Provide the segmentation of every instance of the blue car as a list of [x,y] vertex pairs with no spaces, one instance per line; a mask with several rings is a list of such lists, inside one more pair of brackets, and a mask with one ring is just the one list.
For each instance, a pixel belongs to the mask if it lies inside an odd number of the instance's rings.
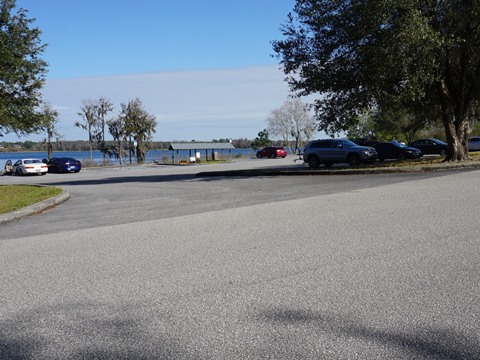
[[48,167],[48,172],[64,173],[69,172],[73,172],[78,173],[81,169],[81,162],[73,158],[65,157],[60,158],[54,158],[50,159],[47,163]]

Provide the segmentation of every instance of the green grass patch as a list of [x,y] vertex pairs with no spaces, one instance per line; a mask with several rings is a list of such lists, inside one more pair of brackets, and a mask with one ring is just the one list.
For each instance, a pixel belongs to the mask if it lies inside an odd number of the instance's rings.
[[62,189],[54,187],[37,186],[23,185],[0,185],[0,214],[9,212],[20,209],[22,208],[53,197],[62,193]]
[[223,163],[227,162],[227,160],[221,159],[217,160],[214,160],[202,161],[201,164],[204,165],[216,164]]

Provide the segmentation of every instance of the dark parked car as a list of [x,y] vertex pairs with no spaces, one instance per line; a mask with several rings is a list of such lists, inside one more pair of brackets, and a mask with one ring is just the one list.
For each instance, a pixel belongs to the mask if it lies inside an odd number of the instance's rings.
[[64,172],[74,172],[78,173],[81,169],[81,163],[80,161],[73,158],[63,157],[61,158],[54,158],[50,159],[47,163],[48,167],[48,172],[55,172],[59,173]]
[[257,158],[265,158],[263,157],[272,158],[280,157],[284,158],[288,155],[287,154],[286,150],[282,147],[276,146],[269,146],[271,147],[267,147],[260,150],[256,153]]
[[444,142],[440,140],[432,138],[426,139],[419,139],[407,145],[408,146],[419,149],[423,155],[432,154],[446,156],[448,151],[448,145]]
[[386,159],[396,159],[401,161],[407,159],[416,159],[421,157],[422,153],[419,149],[407,146],[401,143],[395,142],[386,142],[373,145],[373,146],[377,151],[379,161],[383,161]]
[[327,139],[323,140],[315,140],[308,143],[303,152],[303,159],[312,168],[317,168],[323,163],[326,167],[330,167],[335,163],[347,163],[351,166],[357,166],[363,163],[367,163],[375,161],[377,158],[377,151],[372,147],[360,146],[346,139]]
[[468,140],[468,150],[471,151],[479,151],[480,149],[480,136],[474,136]]

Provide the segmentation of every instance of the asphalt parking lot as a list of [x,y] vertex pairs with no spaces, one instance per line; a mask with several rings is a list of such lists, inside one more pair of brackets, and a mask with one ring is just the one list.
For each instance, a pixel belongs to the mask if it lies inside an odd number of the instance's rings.
[[[2,183],[47,183],[68,189],[70,200],[40,214],[0,226],[0,283],[4,293],[0,313],[0,358],[38,359],[42,358],[241,359],[480,359],[480,336],[478,331],[480,258],[477,222],[479,170],[462,170],[431,173],[371,174],[348,176],[233,176],[197,177],[197,167],[144,167],[138,168],[88,170],[75,174],[49,174],[43,177],[1,177]],[[291,160],[270,159],[221,165],[226,170],[248,169],[253,165],[261,167],[291,167]]]

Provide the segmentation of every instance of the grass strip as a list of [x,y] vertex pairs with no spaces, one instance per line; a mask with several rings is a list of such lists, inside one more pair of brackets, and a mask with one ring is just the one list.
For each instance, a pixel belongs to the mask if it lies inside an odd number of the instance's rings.
[[56,187],[44,186],[20,185],[0,185],[0,214],[8,213],[50,198],[62,193],[62,189]]

